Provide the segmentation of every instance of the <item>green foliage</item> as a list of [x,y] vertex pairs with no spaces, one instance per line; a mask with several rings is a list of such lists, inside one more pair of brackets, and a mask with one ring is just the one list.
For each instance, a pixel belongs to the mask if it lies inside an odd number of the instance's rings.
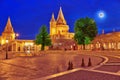
[[78,20],[75,22],[75,26],[74,31],[75,29],[75,34],[74,38],[78,44],[89,44],[94,38],[97,34],[98,33],[95,21],[93,19],[86,17],[87,18],[82,18]]
[[85,42],[84,40],[85,44],[90,44],[91,41],[89,37],[85,37]]
[[83,44],[84,40],[84,35],[82,31],[78,31],[76,32],[74,37],[75,41],[77,41],[78,44]]
[[42,25],[40,29],[40,31],[38,35],[36,37],[35,43],[38,45],[42,44],[41,45],[41,50],[44,50],[44,47],[47,46],[51,45],[51,40],[49,35],[47,31],[47,27],[44,25]]

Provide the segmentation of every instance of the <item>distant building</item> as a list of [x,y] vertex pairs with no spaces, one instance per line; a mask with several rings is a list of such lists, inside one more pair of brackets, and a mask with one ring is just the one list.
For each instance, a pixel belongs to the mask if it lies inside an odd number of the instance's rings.
[[16,39],[17,37],[16,33],[15,33],[11,23],[10,17],[9,17],[5,28],[4,31],[3,31],[1,36],[0,37],[0,50],[5,50],[6,48],[7,41],[6,43],[7,40],[8,42],[8,50],[14,52],[14,51],[17,52],[26,52],[39,51],[40,50],[40,46],[38,46],[34,44],[34,40],[26,40]]
[[[54,47],[56,47],[56,49],[75,50],[77,45],[73,39],[74,35],[74,33],[70,33],[69,30],[69,26],[68,26],[63,14],[61,6],[60,8],[57,19],[54,18],[54,14],[52,14],[52,17],[50,21],[50,36],[52,40],[53,46]],[[17,37],[16,33],[15,33],[11,23],[10,17],[9,17],[5,28],[0,37],[0,50],[5,50],[6,48],[6,43],[7,45],[6,39],[8,42],[8,50],[14,52],[26,52],[39,51],[41,46],[39,44],[39,46],[34,44],[34,40],[25,40],[17,39]]]
[[92,42],[93,46],[94,44],[93,49],[100,50],[120,50],[120,32],[113,32],[111,33],[103,34],[96,36],[94,40]]
[[[101,34],[96,36],[92,42],[90,43],[92,44],[85,45],[85,49],[88,50],[120,50],[120,32],[112,32],[110,33],[105,34],[103,33]],[[80,44],[79,49],[83,49],[83,45],[81,45]],[[102,32],[103,32],[103,31],[102,30]]]
[[13,41],[15,38],[15,33],[11,24],[10,18],[8,18],[8,21],[4,30],[2,33],[2,35],[0,37],[0,45],[2,45],[6,43],[6,40]]
[[60,8],[57,19],[55,19],[54,14],[55,13],[52,13],[52,17],[50,21],[50,36],[52,40],[53,47],[54,49],[58,49],[62,50],[60,49],[69,50],[73,50],[77,49],[77,45],[75,41],[73,40],[74,36],[74,33],[70,33],[69,30],[69,25],[67,25],[67,23],[64,17],[64,15],[62,11],[62,10],[61,6]]
[[52,17],[50,21],[50,33],[51,39],[72,39],[74,35],[74,33],[70,33],[69,30],[69,26],[68,26],[63,14],[61,6],[60,8],[57,19],[54,18],[54,14],[53,12]]

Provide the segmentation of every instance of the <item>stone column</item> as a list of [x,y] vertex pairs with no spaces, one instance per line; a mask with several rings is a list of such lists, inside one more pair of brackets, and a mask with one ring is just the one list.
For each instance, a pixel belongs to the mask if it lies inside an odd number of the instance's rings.
[[110,51],[111,47],[111,43],[109,41],[108,45],[110,46],[108,48]]
[[107,51],[109,48],[109,43],[105,43]]
[[118,49],[120,49],[120,42],[118,42]]
[[90,48],[92,51],[93,47],[93,44],[91,44]]
[[24,49],[24,43],[23,41],[20,47],[22,48],[20,49],[22,53],[23,51],[24,53],[23,47]]
[[112,42],[112,49],[115,49],[115,44],[116,43]]
[[114,46],[113,42],[111,42],[111,50],[113,50]]
[[19,43],[15,42],[15,51],[18,52],[18,44]]
[[116,51],[117,47],[116,45],[117,45],[116,41],[114,44],[114,48]]
[[118,42],[116,42],[116,50],[118,50]]
[[11,45],[11,52],[13,52],[13,42]]
[[104,49],[107,49],[107,43],[104,43]]
[[34,52],[36,53],[37,52],[36,49],[36,45],[34,45]]

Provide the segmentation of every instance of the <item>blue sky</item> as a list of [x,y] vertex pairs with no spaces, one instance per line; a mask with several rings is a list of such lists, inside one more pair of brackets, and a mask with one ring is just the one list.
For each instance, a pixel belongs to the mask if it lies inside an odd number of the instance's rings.
[[[19,39],[20,38],[25,39],[35,39],[35,37],[39,30],[40,26],[44,24],[47,25],[49,32],[49,20],[50,22],[52,12],[54,12],[55,16],[56,19],[60,7],[61,6],[66,20],[68,24],[70,27],[70,32],[74,32],[74,24],[77,19],[87,17],[87,16],[94,19],[96,21],[99,33],[100,34],[102,30],[103,29],[104,29],[106,33],[111,32],[114,28],[116,31],[120,31],[120,0],[82,0],[0,0],[0,33],[3,31],[7,21],[8,16],[10,16],[12,24],[14,28],[15,32],[19,33],[20,35]],[[103,18],[99,18],[98,13],[101,11],[103,11],[105,15],[105,17]]]

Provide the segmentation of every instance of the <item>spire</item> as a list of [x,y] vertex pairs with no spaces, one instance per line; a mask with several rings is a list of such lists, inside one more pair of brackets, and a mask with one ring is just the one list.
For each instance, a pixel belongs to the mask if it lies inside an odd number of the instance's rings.
[[104,28],[102,31],[102,34],[104,34]]
[[115,32],[115,29],[113,27],[113,32]]
[[52,15],[51,22],[54,22],[55,21],[54,14],[53,12]]
[[62,13],[62,8],[60,6],[60,8],[57,19],[57,24],[64,24],[65,26],[66,22],[64,18],[63,11]]
[[14,33],[14,32],[11,22],[10,17],[8,17],[8,20],[6,26],[4,30],[4,32],[9,33]]

